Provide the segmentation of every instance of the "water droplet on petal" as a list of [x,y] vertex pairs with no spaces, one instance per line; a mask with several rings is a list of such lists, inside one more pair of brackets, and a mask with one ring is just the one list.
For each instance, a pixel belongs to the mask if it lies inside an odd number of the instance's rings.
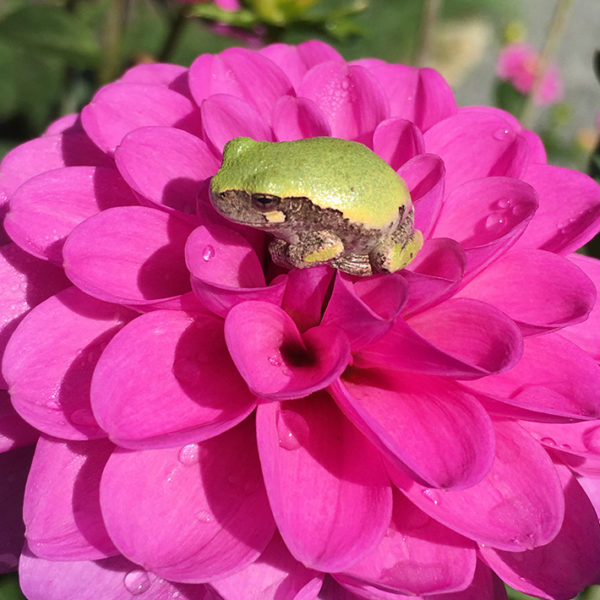
[[503,212],[496,212],[491,214],[487,217],[485,222],[485,226],[489,233],[493,235],[498,236],[505,232],[509,226],[509,221],[506,216]]
[[440,502],[437,492],[429,488],[428,488],[421,490],[421,493],[427,500],[431,502],[435,505],[438,505]]
[[495,208],[500,209],[504,209],[508,208],[512,206],[513,202],[510,198],[500,198],[495,204]]
[[139,595],[147,591],[151,586],[151,582],[147,572],[140,569],[129,571],[124,577],[124,587],[133,595]]
[[308,438],[309,432],[309,427],[303,416],[292,410],[283,408],[278,414],[276,420],[276,425],[278,436],[279,446],[286,450],[295,450],[301,447],[304,441]]
[[214,258],[215,254],[215,250],[213,246],[212,245],[208,245],[206,246],[205,246],[202,252],[202,256],[203,260],[207,262]]
[[349,83],[348,79],[344,79],[341,83],[341,87],[344,91],[348,90],[350,86],[350,81]]
[[273,366],[278,367],[282,365],[282,361],[280,356],[278,355],[273,355],[268,357],[268,362]]
[[500,128],[493,132],[493,138],[499,141],[509,141],[513,139],[516,135],[514,131],[508,128]]
[[53,397],[46,403],[46,407],[51,410],[56,411],[57,411],[61,410],[61,406],[59,401],[54,397]]
[[189,466],[198,463],[199,459],[200,451],[199,447],[197,443],[191,443],[186,445],[181,448],[178,454],[178,459],[183,465]]
[[553,447],[557,446],[557,444],[555,440],[549,437],[544,437],[540,439],[540,442],[545,445]]
[[212,522],[213,520],[213,516],[209,511],[205,510],[201,510],[196,516],[199,521],[207,524]]

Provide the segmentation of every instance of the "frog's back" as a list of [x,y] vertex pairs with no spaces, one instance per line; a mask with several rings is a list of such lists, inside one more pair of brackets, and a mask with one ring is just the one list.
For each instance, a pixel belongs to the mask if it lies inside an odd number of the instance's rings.
[[[321,208],[338,210],[348,219],[372,228],[385,226],[398,218],[398,208],[410,206],[410,197],[405,183],[389,165],[365,146],[357,142],[328,137],[317,137],[288,142],[256,142],[252,144],[253,150],[244,171],[245,175],[244,188],[251,193],[271,194],[283,197],[306,197]],[[240,152],[238,158],[244,161],[244,152]]]

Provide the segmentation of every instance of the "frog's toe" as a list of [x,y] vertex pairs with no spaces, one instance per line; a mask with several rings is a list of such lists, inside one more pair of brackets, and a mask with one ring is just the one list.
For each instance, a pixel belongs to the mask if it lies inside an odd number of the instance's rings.
[[370,257],[372,267],[374,272],[387,272],[392,273],[404,268],[412,262],[416,255],[423,245],[423,238],[422,233],[418,230],[414,230],[413,234],[407,242],[398,242],[390,246],[382,245],[371,252]]

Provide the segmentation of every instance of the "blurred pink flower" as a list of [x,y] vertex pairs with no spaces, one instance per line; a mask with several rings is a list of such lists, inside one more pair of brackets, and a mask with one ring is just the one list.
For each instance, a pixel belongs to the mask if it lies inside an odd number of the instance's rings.
[[[510,82],[520,93],[527,94],[531,90],[535,77],[535,73],[539,60],[539,54],[533,47],[524,43],[514,43],[506,46],[501,50],[498,60],[496,71],[499,78]],[[563,96],[563,84],[557,65],[550,64],[543,77],[537,94],[534,99],[537,105],[546,105],[555,103],[561,100]]]
[[[1,164],[0,183],[9,240],[2,248],[4,388],[0,469],[6,482],[2,504],[5,568],[13,568],[23,537],[17,525],[31,445],[39,435],[24,493],[23,515],[28,534],[19,564],[21,585],[29,600],[166,599],[383,599],[422,596],[436,600],[498,600],[506,597],[502,582],[543,598],[566,599],[597,578],[600,570],[600,367],[600,311],[595,303],[600,263],[575,253],[600,227],[600,189],[586,174],[547,165],[541,140],[506,112],[486,107],[457,108],[450,89],[437,72],[368,59],[347,63],[330,47],[314,40],[295,47],[278,44],[256,51],[234,48],[197,58],[189,69],[168,64],[138,65],[99,91],[82,112],[52,124],[45,135],[11,151]],[[414,263],[399,273],[357,280],[325,267],[283,272],[270,262],[264,233],[226,223],[211,209],[206,188],[228,139],[288,140],[323,135],[357,140],[372,148],[406,180],[414,203],[416,223],[427,241]]]

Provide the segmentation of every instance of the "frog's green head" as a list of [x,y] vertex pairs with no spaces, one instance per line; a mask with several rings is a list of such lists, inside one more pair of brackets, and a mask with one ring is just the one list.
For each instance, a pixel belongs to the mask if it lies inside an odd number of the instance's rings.
[[373,229],[388,227],[398,221],[399,208],[405,215],[412,206],[407,186],[389,165],[367,147],[357,142],[329,137],[316,137],[287,142],[264,142],[241,137],[229,141],[225,146],[221,168],[211,180],[211,199],[216,209],[231,220],[249,225],[266,227],[281,218],[284,199],[305,198],[315,207],[337,211],[349,222]]

